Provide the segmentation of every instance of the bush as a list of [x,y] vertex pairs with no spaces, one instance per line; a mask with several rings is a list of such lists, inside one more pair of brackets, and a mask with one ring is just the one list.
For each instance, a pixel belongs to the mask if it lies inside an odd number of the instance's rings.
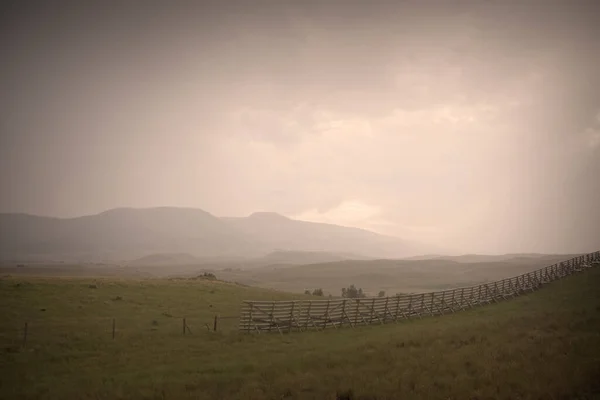
[[215,274],[213,273],[207,272],[203,272],[205,273],[201,276],[205,279],[211,280],[215,280],[217,279]]
[[304,294],[308,295],[319,296],[324,296],[323,290],[320,287],[319,289],[315,289],[311,292],[310,290],[306,289],[304,292]]
[[365,298],[366,296],[364,293],[362,288],[356,288],[354,284],[353,284],[349,286],[351,287],[346,288],[342,288],[342,297],[347,298]]

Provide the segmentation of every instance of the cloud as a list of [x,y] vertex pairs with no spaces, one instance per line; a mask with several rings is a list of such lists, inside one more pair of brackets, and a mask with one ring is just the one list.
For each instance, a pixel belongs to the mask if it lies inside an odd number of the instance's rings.
[[340,203],[340,204],[325,211],[314,208],[307,210],[295,215],[291,215],[292,218],[305,221],[335,224],[337,225],[357,227],[370,230],[377,232],[385,232],[387,228],[392,227],[396,224],[381,218],[381,207],[366,204],[359,200],[347,200]]
[[[222,158],[229,160],[229,170],[236,171],[239,191],[245,193],[247,213],[256,207],[270,209],[304,219],[363,227],[380,232],[428,240],[444,239],[472,226],[484,215],[489,196],[499,195],[508,175],[498,169],[493,177],[500,188],[489,187],[484,193],[480,189],[491,177],[488,163],[513,149],[503,130],[498,131],[489,125],[500,110],[486,105],[449,105],[413,110],[395,109],[387,116],[368,118],[353,116],[326,109],[311,108],[312,121],[295,125],[297,140],[282,146],[278,137],[262,135],[251,137],[242,133],[229,135],[222,147]],[[281,114],[259,111],[252,114],[255,119],[265,118],[280,125],[282,131],[294,122],[295,115],[292,111]],[[267,201],[263,194],[268,191],[270,195]]]
[[[437,240],[482,250],[574,243],[577,239],[563,228],[568,220],[586,222],[594,211],[592,173],[598,169],[600,84],[600,58],[595,5],[572,2],[547,7],[541,2],[527,2],[517,6],[496,2],[439,3],[435,8],[416,2],[383,2],[370,5],[304,4],[264,6],[235,2],[226,6],[203,5],[200,13],[186,7],[112,9],[100,14],[90,9],[64,13],[55,7],[44,10],[55,14],[48,18],[20,15],[1,38],[6,58],[13,60],[0,66],[4,110],[0,166],[2,187],[11,194],[0,205],[5,209],[53,215],[81,215],[119,206],[185,205],[203,208],[219,215],[246,215],[258,209],[355,224],[401,236]],[[575,198],[557,194],[567,185]]]
[[593,152],[598,148],[600,148],[600,110],[594,116],[590,124],[578,134],[574,135],[573,142],[574,142],[571,147],[572,151],[576,151],[582,148],[586,149]]
[[237,135],[243,139],[248,139],[257,141],[270,142],[279,145],[292,145],[304,140],[307,135],[313,135],[323,128],[318,124],[321,124],[321,117],[316,109],[307,103],[299,103],[288,109],[273,109],[264,107],[258,108],[247,105],[235,110],[229,114],[232,122],[230,133]]

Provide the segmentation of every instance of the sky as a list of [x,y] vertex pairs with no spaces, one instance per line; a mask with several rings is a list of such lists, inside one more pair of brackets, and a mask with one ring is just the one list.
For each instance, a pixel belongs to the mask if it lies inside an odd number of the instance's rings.
[[202,1],[193,7],[183,2],[45,2],[23,1],[3,2],[0,26],[0,110],[0,211],[66,217],[93,214],[117,207],[183,206],[201,208],[218,216],[244,216],[256,211],[272,211],[297,219],[353,226],[467,252],[572,252],[600,250],[600,23],[600,1],[424,1],[256,1]]

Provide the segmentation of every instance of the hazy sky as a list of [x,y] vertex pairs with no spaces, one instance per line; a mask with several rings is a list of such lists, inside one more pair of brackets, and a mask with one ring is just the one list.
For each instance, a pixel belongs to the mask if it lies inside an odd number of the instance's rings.
[[60,7],[58,2],[3,2],[0,38],[1,137],[0,148],[0,211],[60,216],[91,214],[115,207],[197,206],[218,216],[243,216],[255,211],[273,211],[301,219],[355,226],[471,252],[539,251],[546,252],[600,250],[600,1],[366,1],[252,1],[201,1],[195,9],[181,2],[101,2]]

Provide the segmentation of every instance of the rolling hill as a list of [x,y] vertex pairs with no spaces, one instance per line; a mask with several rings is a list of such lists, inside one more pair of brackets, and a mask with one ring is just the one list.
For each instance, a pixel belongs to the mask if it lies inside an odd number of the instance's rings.
[[20,214],[0,214],[0,252],[4,258],[22,258],[47,259],[48,257],[72,260],[111,260],[139,258],[154,253],[186,253],[211,256],[224,255],[234,251],[251,253],[256,246],[252,239],[240,233],[219,219],[201,209],[191,209],[162,207],[149,209],[136,209],[122,208],[110,210],[96,215],[65,219],[43,217]]
[[[199,280],[80,278],[63,279],[4,277],[0,279],[0,312],[3,316],[0,332],[0,344],[3,356],[0,366],[0,398],[61,399],[446,399],[597,399],[600,352],[600,297],[597,289],[600,284],[600,267],[546,285],[544,289],[507,301],[435,318],[414,319],[401,323],[279,335],[239,334],[237,318],[219,320],[218,332],[211,332],[214,315],[237,317],[242,300],[287,300],[312,298],[214,281]],[[23,339],[23,325],[29,321],[27,343]],[[182,335],[183,317],[192,331]],[[116,336],[111,339],[111,327],[116,320]]]
[[[197,257],[202,258],[261,257],[275,251],[292,252],[283,257],[298,259],[309,257],[314,262],[332,261],[346,259],[347,254],[356,254],[358,258],[373,257],[384,258],[409,256],[432,251],[426,246],[356,228],[294,220],[274,213],[255,213],[245,218],[219,218],[201,209],[166,207],[143,209],[117,208],[94,215],[72,218],[55,218],[21,214],[0,214],[0,260],[24,260],[30,262],[56,260],[73,262],[86,261],[108,261],[131,260],[158,254],[187,254],[186,259],[191,262]],[[326,253],[337,254],[326,259],[321,256]],[[301,257],[298,253],[292,256],[293,252],[309,252]]]
[[221,268],[225,267],[230,268],[243,268],[247,269],[263,267],[273,265],[288,265],[292,266],[297,265],[331,262],[349,260],[368,260],[369,258],[357,254],[309,251],[288,251],[278,250],[269,253],[263,256],[253,257],[243,257],[239,256],[225,257],[196,257],[187,253],[156,253],[147,255],[125,263],[130,266],[138,266],[142,267],[155,266],[201,266],[205,268]]
[[339,295],[341,288],[354,284],[374,296],[383,289],[387,294],[425,292],[475,285],[485,282],[502,279],[528,272],[571,258],[576,255],[543,255],[526,257],[516,256],[491,257],[485,261],[473,262],[470,257],[450,259],[439,258],[424,260],[395,260],[391,259],[367,260],[349,260],[315,263],[307,265],[270,265],[259,268],[228,271],[215,269],[218,276],[224,279],[251,285],[293,292],[301,293],[306,289],[322,288],[326,294]]
[[429,246],[375,233],[367,230],[322,223],[317,223],[295,220],[275,213],[263,212],[257,212],[247,217],[239,218],[228,217],[222,219],[239,231],[264,243],[268,243],[275,249],[290,251],[327,252],[345,254],[358,254],[370,258],[397,258],[420,254],[432,251],[433,246]]

